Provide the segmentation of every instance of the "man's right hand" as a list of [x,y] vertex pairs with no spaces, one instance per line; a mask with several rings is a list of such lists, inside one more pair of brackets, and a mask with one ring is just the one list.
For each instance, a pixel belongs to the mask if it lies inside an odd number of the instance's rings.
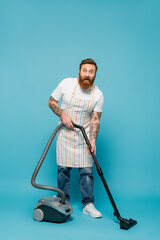
[[73,120],[62,111],[62,113],[60,117],[62,121],[63,124],[68,128],[73,128],[74,127],[73,124]]

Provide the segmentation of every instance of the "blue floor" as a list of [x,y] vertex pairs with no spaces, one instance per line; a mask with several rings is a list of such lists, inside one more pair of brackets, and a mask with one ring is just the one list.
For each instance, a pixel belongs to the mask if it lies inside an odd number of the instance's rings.
[[106,196],[104,200],[100,200],[95,206],[103,213],[103,218],[99,219],[94,219],[82,213],[82,208],[80,202],[76,201],[72,202],[74,212],[71,218],[65,223],[59,224],[44,222],[38,222],[34,221],[32,216],[34,208],[39,198],[45,195],[42,196],[42,192],[34,191],[29,191],[13,194],[2,193],[1,197],[1,204],[2,202],[1,211],[1,239],[5,240],[38,239],[38,240],[45,239],[77,239],[75,240],[84,239],[94,239],[125,240],[144,240],[149,239],[156,240],[160,239],[160,199],[155,197],[156,198],[143,197],[145,198],[120,198],[116,200],[122,217],[131,218],[138,220],[138,224],[129,230],[121,230],[117,221],[113,215],[113,211],[109,201]]

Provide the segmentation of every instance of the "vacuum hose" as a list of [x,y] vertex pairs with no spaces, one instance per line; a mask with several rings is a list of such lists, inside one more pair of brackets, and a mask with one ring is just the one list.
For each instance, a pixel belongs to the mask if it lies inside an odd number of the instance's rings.
[[[48,186],[44,185],[37,184],[35,181],[36,177],[43,162],[49,149],[52,142],[55,136],[62,126],[64,126],[62,122],[61,124],[59,124],[52,134],[49,140],[41,157],[35,169],[31,179],[31,184],[35,187],[40,189],[49,190],[56,192],[61,196],[61,203],[64,204],[65,202],[65,195],[63,191],[58,188]],[[98,172],[102,172],[99,170],[101,170],[98,164],[94,154],[93,153],[91,149],[91,145],[89,141],[87,136],[83,127],[74,123],[73,122],[73,126],[76,128],[80,129],[86,142],[88,146],[94,161],[97,167]]]
[[35,183],[35,180],[41,166],[45,158],[48,151],[53,140],[55,136],[59,130],[63,125],[63,123],[62,123],[60,124],[59,124],[52,134],[49,140],[41,157],[35,169],[31,179],[31,183],[34,187],[42,189],[49,190],[56,192],[61,195],[61,203],[64,204],[65,202],[65,195],[63,191],[57,188],[44,185],[42,185]]

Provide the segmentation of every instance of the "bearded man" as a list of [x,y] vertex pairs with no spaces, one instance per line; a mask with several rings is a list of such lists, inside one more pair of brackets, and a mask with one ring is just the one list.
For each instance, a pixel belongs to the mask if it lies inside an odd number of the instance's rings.
[[[57,134],[57,151],[58,177],[57,175],[58,182],[58,186],[65,194],[67,201],[69,197],[70,172],[72,168],[79,168],[79,184],[82,197],[83,213],[95,218],[99,218],[103,215],[94,207],[93,184],[93,159],[87,146],[80,130],[73,127],[73,123],[83,126],[90,141],[92,147],[92,151],[96,156],[96,140],[100,124],[100,118],[102,113],[103,101],[103,94],[100,90],[94,83],[98,67],[96,63],[93,59],[85,59],[80,63],[79,72],[79,78],[67,78],[61,81],[57,87],[52,93],[48,103],[53,112],[60,117],[60,123],[63,123],[64,125]],[[59,107],[58,103],[61,99],[61,107]]]

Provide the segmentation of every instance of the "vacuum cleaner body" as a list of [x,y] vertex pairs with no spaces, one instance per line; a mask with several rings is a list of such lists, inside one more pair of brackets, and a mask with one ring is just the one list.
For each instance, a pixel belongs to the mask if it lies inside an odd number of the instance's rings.
[[34,210],[33,216],[36,221],[46,221],[58,223],[62,223],[68,220],[73,212],[73,209],[71,204],[67,201],[66,200],[64,204],[61,203],[61,198],[59,198],[55,196],[51,197],[44,197],[38,201],[38,202]]

